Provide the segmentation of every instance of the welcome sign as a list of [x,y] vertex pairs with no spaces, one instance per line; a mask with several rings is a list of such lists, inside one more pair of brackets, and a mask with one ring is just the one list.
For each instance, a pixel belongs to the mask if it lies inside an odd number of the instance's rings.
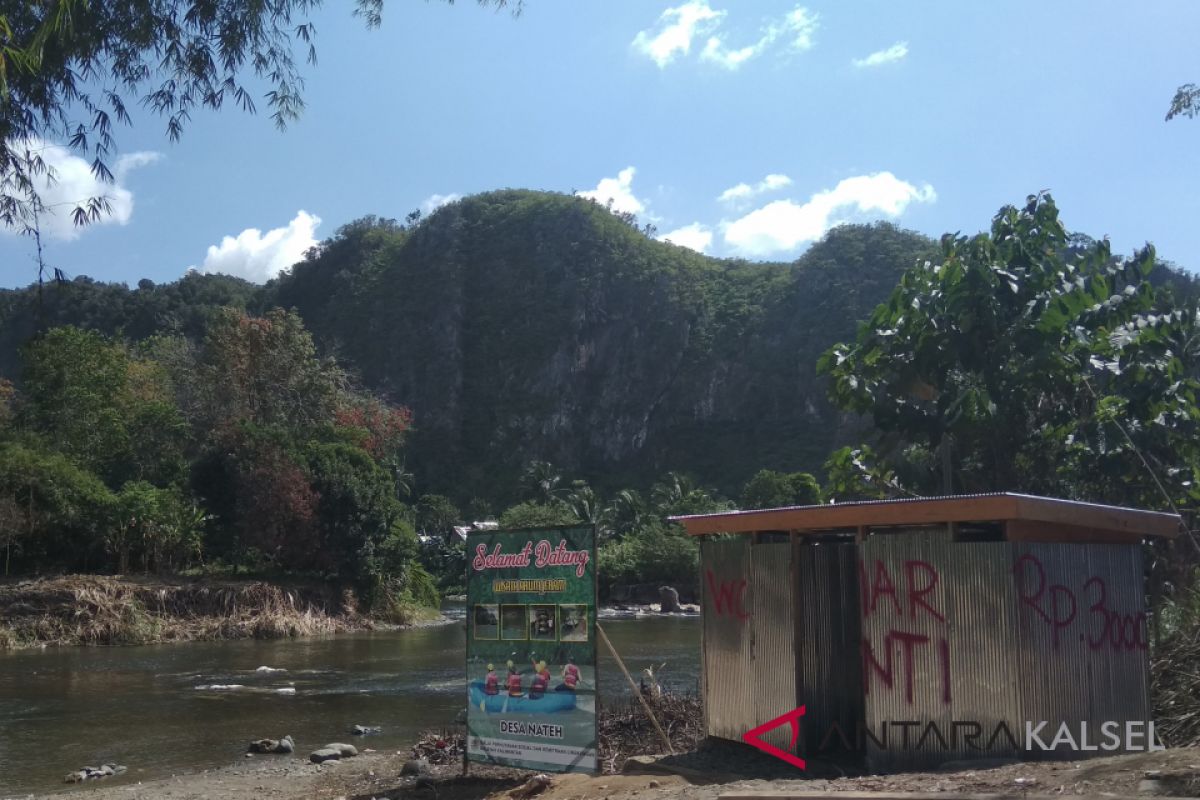
[[594,527],[574,527],[517,531],[477,531],[468,536],[467,620],[467,758],[471,760],[542,771],[596,772],[597,766],[596,667],[596,548]]

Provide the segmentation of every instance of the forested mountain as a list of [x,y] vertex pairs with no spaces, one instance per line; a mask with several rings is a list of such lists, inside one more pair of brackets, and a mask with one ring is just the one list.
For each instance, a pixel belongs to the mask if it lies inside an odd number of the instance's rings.
[[410,447],[419,478],[438,488],[464,487],[482,496],[511,496],[521,466],[536,457],[607,486],[642,483],[672,468],[732,491],[759,467],[817,468],[839,436],[838,426],[815,379],[815,358],[832,343],[847,336],[893,286],[900,271],[932,248],[928,239],[887,225],[840,228],[793,265],[719,261],[645,236],[634,226],[588,200],[553,194],[504,190],[453,204],[407,232],[371,219],[345,228],[314,257],[268,288],[266,304],[297,308],[317,338],[360,372],[365,384],[414,410],[415,426]]
[[732,495],[759,468],[816,471],[832,449],[858,436],[849,417],[834,410],[814,369],[819,355],[833,343],[853,338],[858,324],[890,293],[902,271],[937,252],[932,239],[885,223],[838,226],[791,265],[718,260],[649,237],[633,223],[584,198],[530,191],[499,191],[461,200],[412,225],[369,217],[346,226],[287,274],[263,288],[223,276],[189,275],[169,285],[142,282],[134,289],[82,279],[45,288],[40,307],[35,289],[0,292],[0,373],[19,382],[18,347],[38,328],[70,323],[137,340],[162,331],[199,338],[214,310],[228,305],[260,313],[272,307],[296,308],[322,350],[336,357],[364,387],[413,410],[414,427],[406,447],[407,467],[415,473],[418,491],[504,503],[516,496],[520,470],[537,458],[605,489],[645,483],[669,470],[680,470]]
[[276,306],[297,309],[318,343],[369,388],[415,413],[407,460],[422,490],[502,501],[515,496],[520,468],[532,459],[544,459],[602,486],[640,483],[675,468],[733,493],[758,468],[815,469],[845,435],[814,374],[815,360],[828,345],[853,335],[856,324],[889,292],[902,270],[933,251],[933,241],[884,223],[837,228],[792,265],[714,259],[648,237],[636,226],[587,199],[529,191],[500,191],[460,200],[411,227],[371,217],[346,226],[289,274],[261,288],[224,276],[189,275],[172,284],[127,287],[82,279],[45,288],[39,309],[36,289],[0,293],[0,373],[20,382],[18,348],[37,328],[71,324],[137,340],[162,331],[198,338],[213,310],[227,305],[259,311]]

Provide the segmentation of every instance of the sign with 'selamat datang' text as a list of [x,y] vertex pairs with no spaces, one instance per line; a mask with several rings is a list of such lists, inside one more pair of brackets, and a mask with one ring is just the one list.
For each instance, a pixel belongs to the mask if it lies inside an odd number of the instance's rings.
[[595,531],[591,526],[519,531],[479,531],[467,536],[467,696],[467,759],[529,769],[560,772],[594,772],[597,768],[596,670],[596,562]]

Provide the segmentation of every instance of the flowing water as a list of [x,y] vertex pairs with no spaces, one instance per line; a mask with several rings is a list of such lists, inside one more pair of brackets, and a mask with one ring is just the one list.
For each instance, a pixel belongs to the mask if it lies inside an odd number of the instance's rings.
[[[204,642],[120,648],[61,648],[0,654],[0,797],[64,790],[63,775],[86,765],[115,762],[129,766],[127,775],[106,779],[104,784],[142,781],[226,765],[242,757],[249,739],[292,735],[300,755],[333,740],[384,750],[405,747],[421,729],[448,725],[464,705],[464,628],[460,623],[401,631],[296,640]],[[633,620],[603,620],[604,627],[635,677],[642,668],[667,663],[660,680],[669,688],[695,691],[699,676],[699,620],[694,617],[650,617]],[[602,698],[629,697],[628,684],[601,647],[600,680]],[[348,734],[354,724],[383,726],[383,734],[359,739]],[[283,671],[258,672],[260,665]]]

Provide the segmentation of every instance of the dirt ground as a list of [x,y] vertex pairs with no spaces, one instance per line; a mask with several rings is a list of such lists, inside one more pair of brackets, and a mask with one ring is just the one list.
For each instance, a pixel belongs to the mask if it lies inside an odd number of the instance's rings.
[[[726,792],[787,791],[834,793],[860,791],[966,794],[1000,794],[1029,798],[1051,796],[1200,796],[1200,748],[1182,748],[1156,752],[1076,761],[1007,764],[993,768],[883,775],[840,775],[836,767],[816,765],[811,774],[771,769],[767,778],[730,770],[745,770],[753,760],[722,759],[701,753],[663,759],[637,769],[678,770],[685,774],[552,775],[550,787],[537,796],[541,800],[715,800]],[[372,753],[339,763],[316,766],[295,757],[257,757],[224,769],[144,783],[97,784],[52,795],[57,800],[245,800],[256,798],[281,800],[508,800],[508,792],[523,783],[532,773],[473,764],[465,778],[459,765],[435,766],[428,777],[419,780],[398,775],[409,753]]]

